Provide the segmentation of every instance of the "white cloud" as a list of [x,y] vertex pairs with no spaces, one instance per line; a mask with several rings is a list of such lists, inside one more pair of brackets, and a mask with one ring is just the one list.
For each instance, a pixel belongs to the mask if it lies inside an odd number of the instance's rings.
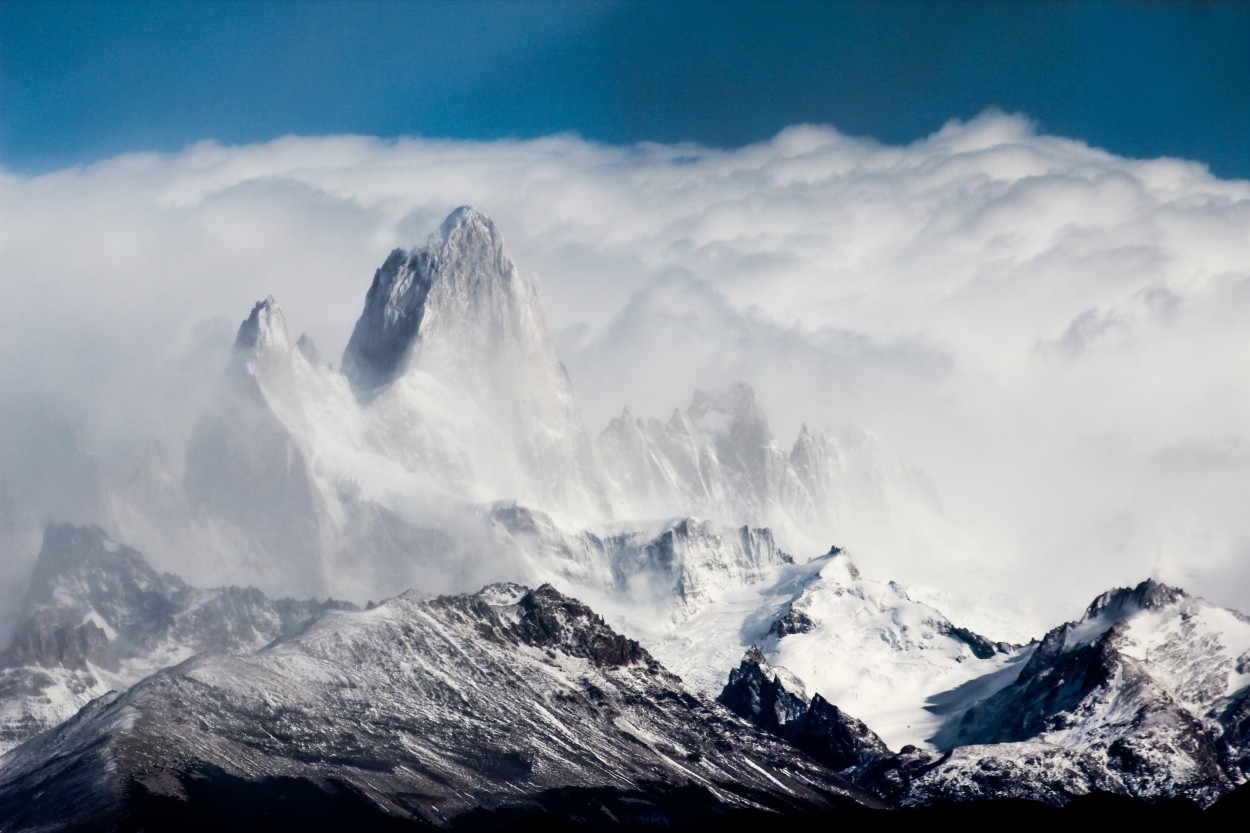
[[[176,442],[192,418],[217,355],[191,332],[198,321],[243,318],[255,299],[274,293],[295,331],[308,330],[329,359],[341,353],[372,274],[392,246],[418,243],[453,206],[470,202],[495,217],[523,271],[536,271],[593,431],[628,403],[636,413],[664,416],[698,388],[744,379],[758,388],[784,442],[801,422],[858,422],[872,429],[931,474],[956,520],[981,543],[987,571],[1002,571],[1005,591],[1050,590],[1075,605],[1107,586],[1158,573],[1222,603],[1246,607],[1250,592],[1250,518],[1237,501],[1250,490],[1250,336],[1250,183],[1215,180],[1199,163],[1127,160],[1034,129],[1025,118],[989,113],[905,147],[888,147],[812,125],[789,128],[767,143],[730,151],[683,145],[602,146],[564,135],[528,142],[385,141],[361,137],[289,138],[238,148],[201,143],[173,155],[138,154],[34,178],[0,173],[0,393],[6,403],[47,406],[82,428],[84,444],[101,459],[105,477],[121,477],[154,433]],[[5,478],[15,482],[24,474],[9,460]]]

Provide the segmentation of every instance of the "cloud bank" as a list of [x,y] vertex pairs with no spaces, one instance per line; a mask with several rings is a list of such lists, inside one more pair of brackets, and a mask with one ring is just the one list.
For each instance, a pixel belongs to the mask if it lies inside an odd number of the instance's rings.
[[[862,424],[934,479],[948,513],[976,542],[971,558],[1002,592],[1026,605],[1047,594],[1064,617],[1105,587],[1155,575],[1226,605],[1247,609],[1250,583],[1250,335],[1250,182],[1219,180],[1192,161],[1123,159],[1065,138],[1038,134],[1024,117],[988,113],[904,147],[885,146],[819,126],[793,126],[766,143],[726,151],[691,145],[606,146],[563,135],[534,141],[481,143],[357,137],[291,138],[234,148],[205,141],[176,154],[136,154],[33,178],[0,172],[0,514],[11,533],[54,518],[89,519],[95,511],[90,481],[116,482],[133,470],[150,437],[179,447],[221,366],[234,329],[258,298],[275,294],[294,332],[308,331],[324,356],[338,360],[374,270],[393,247],[416,245],[456,205],[472,203],[496,219],[521,270],[535,272],[592,432],[627,405],[637,414],[664,417],[698,388],[745,380],[757,388],[782,443],[789,444],[801,424]],[[871,571],[953,588],[963,577],[863,552],[856,557]],[[4,556],[10,573],[25,559],[30,542],[13,533]]]

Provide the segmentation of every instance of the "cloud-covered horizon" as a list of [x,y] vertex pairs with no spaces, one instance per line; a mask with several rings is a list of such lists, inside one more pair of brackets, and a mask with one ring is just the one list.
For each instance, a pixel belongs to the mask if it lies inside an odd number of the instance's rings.
[[[417,245],[455,205],[473,204],[494,218],[522,272],[535,272],[591,432],[622,410],[663,418],[698,389],[746,381],[756,388],[783,446],[803,424],[862,424],[933,479],[952,518],[976,543],[972,558],[1007,596],[1059,598],[1065,616],[1102,589],[1153,575],[1242,610],[1250,596],[1250,520],[1241,507],[1250,482],[1250,182],[1218,180],[1197,162],[1129,159],[1037,131],[1025,117],[991,112],[900,148],[842,135],[828,126],[795,126],[762,143],[734,150],[678,145],[607,146],[568,136],[484,143],[348,136],[295,138],[233,148],[205,141],[173,154],[134,154],[31,178],[0,171],[0,330],[3,479],[29,513],[78,510],[48,498],[56,483],[23,492],[23,478],[37,477],[44,444],[76,464],[67,442],[97,458],[104,481],[123,479],[153,436],[176,448],[196,415],[236,326],[258,298],[274,294],[295,334],[305,330],[336,365],[373,273],[392,248]],[[936,585],[932,570],[862,554],[862,563]]]

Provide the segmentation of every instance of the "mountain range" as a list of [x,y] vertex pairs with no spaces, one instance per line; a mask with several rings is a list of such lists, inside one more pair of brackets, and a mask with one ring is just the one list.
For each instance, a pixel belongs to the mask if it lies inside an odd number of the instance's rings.
[[0,818],[2,830],[176,827],[205,812],[220,827],[250,824],[239,812],[278,813],[289,794],[311,815],[284,815],[291,828],[355,821],[367,828],[466,827],[553,816],[592,826],[693,823],[726,813],[758,812],[809,818],[887,808],[977,807],[1006,799],[1055,808],[1104,794],[1216,807],[1250,778],[1250,619],[1153,581],[1105,592],[1079,617],[1023,644],[987,637],[947,616],[899,583],[864,576],[838,540],[916,547],[915,557],[943,558],[962,544],[930,481],[861,429],[803,430],[789,447],[778,442],[750,386],[694,392],[689,407],[661,420],[624,413],[592,438],[551,335],[536,280],[519,272],[492,220],[462,206],[420,247],[392,252],[375,274],[338,369],[322,359],[307,334],[293,340],[275,299],[259,300],[238,329],[230,358],[184,449],[152,448],[133,478],[103,497],[102,525],[48,524],[10,643],[0,657]]

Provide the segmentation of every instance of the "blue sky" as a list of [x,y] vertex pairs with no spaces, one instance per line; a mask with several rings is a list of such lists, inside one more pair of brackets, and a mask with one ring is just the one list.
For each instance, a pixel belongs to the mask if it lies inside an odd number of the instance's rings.
[[1130,157],[1178,156],[1207,162],[1218,176],[1250,178],[1250,3],[880,2],[809,3],[703,2],[265,2],[66,2],[3,0],[0,4],[0,165],[31,173],[142,149],[176,150],[202,138],[240,144],[285,135],[363,134],[489,139],[571,132],[605,143],[693,141],[730,148],[769,137],[791,123],[818,122],[889,143],[905,143],[929,134],[950,118],[969,118],[989,106],[1027,114],[1045,131],[1073,137]]

